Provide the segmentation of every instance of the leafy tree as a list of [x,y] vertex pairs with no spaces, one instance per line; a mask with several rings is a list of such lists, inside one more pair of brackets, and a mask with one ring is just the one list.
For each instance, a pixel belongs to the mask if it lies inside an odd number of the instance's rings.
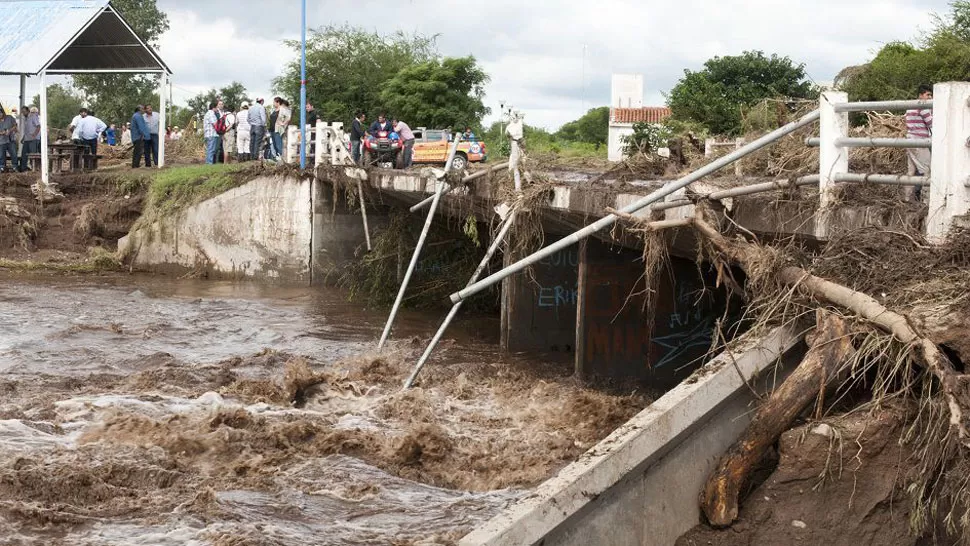
[[[75,89],[59,84],[55,84],[47,86],[47,117],[48,127],[52,130],[66,130],[72,120],[78,113],[80,109],[84,104],[84,99]],[[34,95],[33,104],[42,107],[39,95]]]
[[245,86],[239,82],[233,81],[229,85],[225,86],[218,90],[213,88],[206,92],[197,95],[187,101],[188,110],[195,114],[204,114],[209,108],[209,104],[221,98],[227,107],[233,109],[238,109],[243,101],[253,102],[248,96]]
[[836,79],[836,85],[849,94],[850,100],[894,100],[914,98],[919,85],[925,83],[930,84],[942,81],[965,81],[970,79],[970,1],[956,1],[951,4],[951,12],[946,16],[936,15],[933,30],[912,42],[892,42],[885,45],[870,62],[860,66],[853,66],[843,69]]
[[[136,104],[154,103],[157,110],[158,102],[157,96],[158,80],[156,76],[140,74],[79,74],[72,77],[74,86],[83,92],[97,116],[107,123],[119,123],[130,118]],[[156,46],[158,38],[169,29],[168,16],[157,8],[156,0],[112,0],[112,7],[118,10],[139,37],[149,45]]]
[[482,117],[491,111],[483,105],[484,85],[488,80],[488,76],[478,65],[472,56],[460,58],[445,58],[441,60],[432,60],[406,67],[401,70],[384,85],[380,96],[382,103],[391,115],[407,121],[410,125],[439,128],[461,128],[478,125]]
[[[330,26],[322,29],[311,30],[307,39],[307,96],[322,120],[350,122],[356,110],[366,111],[371,119],[383,108],[381,93],[385,84],[406,67],[436,59],[435,37],[398,33],[384,35],[349,26]],[[284,42],[297,53],[296,58],[285,66],[282,75],[274,80],[274,90],[292,102],[299,97],[300,85],[299,41]]]
[[176,126],[184,129],[190,126],[192,118],[196,115],[195,111],[187,107],[173,105],[170,110],[169,116],[166,121],[169,126]]
[[559,139],[569,142],[581,142],[605,145],[608,140],[608,134],[610,110],[609,106],[604,106],[591,109],[579,119],[564,124],[555,135]]
[[776,97],[797,98],[812,98],[817,96],[818,90],[808,79],[803,64],[795,64],[790,58],[773,55],[769,57],[760,51],[750,51],[738,56],[715,57],[706,62],[703,70],[696,72],[685,70],[685,75],[670,92],[668,102],[675,120],[699,122],[716,134],[739,134],[742,130],[742,110],[764,99]]
[[624,144],[624,153],[628,156],[635,156],[641,154],[649,154],[665,146],[672,135],[671,129],[665,125],[640,122],[633,124],[633,134],[624,136],[622,140]]

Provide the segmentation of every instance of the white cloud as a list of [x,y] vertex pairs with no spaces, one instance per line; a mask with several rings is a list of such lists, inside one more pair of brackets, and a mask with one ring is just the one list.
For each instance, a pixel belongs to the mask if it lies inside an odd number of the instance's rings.
[[291,52],[277,39],[249,36],[240,30],[240,22],[226,17],[204,18],[192,10],[169,10],[170,29],[160,40],[159,53],[173,71],[173,98],[178,105],[199,93],[212,88],[220,88],[235,80],[243,83],[252,95],[270,96],[271,79],[280,73],[282,65],[291,58]]
[[[817,0],[813,2],[780,2],[776,0],[557,0],[495,0],[470,4],[435,0],[318,0],[308,3],[308,20],[311,27],[345,23],[383,32],[403,31],[437,36],[440,53],[451,56],[475,55],[492,77],[487,89],[487,105],[497,112],[500,98],[527,112],[527,122],[553,129],[583,113],[583,108],[609,103],[610,76],[614,72],[644,73],[646,104],[659,104],[686,69],[698,70],[713,55],[731,55],[754,49],[785,55],[805,64],[809,75],[817,81],[830,81],[842,67],[865,62],[884,42],[912,39],[931,25],[931,12],[946,13],[949,0]],[[300,2],[265,3],[260,0],[157,0],[169,16],[171,29],[161,40],[161,54],[174,71],[175,99],[180,102],[197,93],[238,79],[254,94],[268,95],[273,80],[294,54],[280,42],[299,37]],[[15,79],[0,77],[0,100],[17,93]],[[587,52],[583,83],[583,44]]]

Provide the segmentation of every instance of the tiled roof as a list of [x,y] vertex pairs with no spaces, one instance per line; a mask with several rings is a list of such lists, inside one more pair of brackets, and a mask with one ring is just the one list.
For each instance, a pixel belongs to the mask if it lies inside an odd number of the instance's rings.
[[671,114],[670,108],[664,107],[643,107],[641,108],[611,108],[610,123],[635,123],[639,122],[654,123],[660,123],[667,119]]

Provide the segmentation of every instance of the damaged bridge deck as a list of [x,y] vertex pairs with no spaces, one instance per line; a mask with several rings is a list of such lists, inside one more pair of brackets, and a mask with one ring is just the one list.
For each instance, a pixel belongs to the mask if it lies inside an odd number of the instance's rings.
[[[891,228],[920,228],[926,217],[926,205],[890,199],[871,199],[864,196],[849,197],[824,212],[819,210],[817,189],[810,187],[777,190],[751,195],[714,200],[706,199],[709,194],[723,190],[772,181],[766,178],[740,178],[730,177],[698,182],[666,197],[662,203],[640,212],[636,216],[658,220],[673,220],[694,216],[694,205],[672,206],[677,202],[708,202],[744,229],[766,237],[793,237],[807,241],[823,240],[836,233],[871,226]],[[535,197],[534,203],[541,209],[543,226],[549,234],[570,233],[607,214],[608,209],[620,209],[670,182],[663,180],[622,181],[610,177],[609,173],[557,171],[543,175],[530,191]],[[405,171],[327,167],[317,172],[320,178],[340,183],[358,179],[364,180],[385,203],[411,206],[431,196],[439,183],[431,169]],[[489,218],[493,209],[510,197],[508,177],[504,169],[489,174],[443,195],[439,213],[449,215],[477,214],[480,218]],[[632,248],[639,246],[638,239],[601,232],[600,239]],[[672,250],[676,253],[693,252],[693,238],[674,235]],[[881,187],[875,190],[892,190]]]

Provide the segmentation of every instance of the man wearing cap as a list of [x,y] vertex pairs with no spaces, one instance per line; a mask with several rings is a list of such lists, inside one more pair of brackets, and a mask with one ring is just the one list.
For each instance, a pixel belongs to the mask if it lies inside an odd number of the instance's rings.
[[255,103],[249,108],[248,119],[250,126],[250,158],[255,159],[259,158],[259,153],[261,150],[261,146],[266,130],[267,117],[262,98],[258,98]]
[[237,152],[237,158],[240,162],[249,160],[250,152],[250,136],[251,126],[249,120],[249,102],[242,102],[240,110],[237,115],[237,126],[236,130],[237,136],[236,146]]
[[28,114],[23,124],[23,133],[22,150],[20,160],[20,171],[25,172],[28,168],[29,154],[40,154],[40,133],[41,127],[39,119],[39,111],[37,107],[30,107]]

